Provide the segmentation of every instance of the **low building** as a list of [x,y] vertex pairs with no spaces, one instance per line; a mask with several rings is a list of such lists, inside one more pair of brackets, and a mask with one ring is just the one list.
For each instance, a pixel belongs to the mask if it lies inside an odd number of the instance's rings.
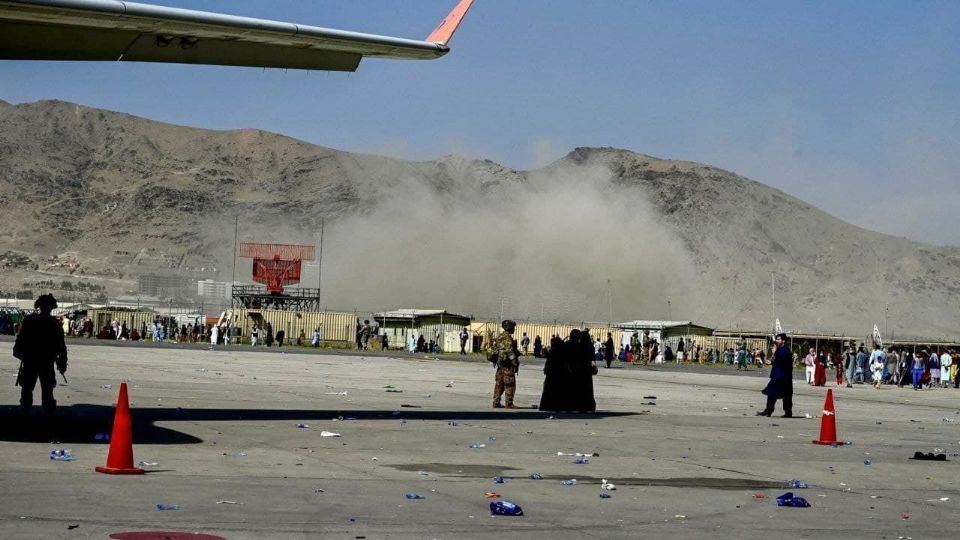
[[[444,310],[414,309],[398,309],[374,314],[375,322],[379,327],[381,334],[386,332],[390,349],[405,349],[408,337],[412,334],[415,340],[422,335],[426,341],[434,340],[439,344],[442,351],[451,352],[458,352],[460,348],[460,333],[465,327],[469,328],[471,323],[471,317],[450,313]],[[468,340],[467,351],[471,350],[471,342]]]
[[650,338],[657,341],[661,346],[669,345],[674,351],[678,351],[679,343],[683,339],[685,350],[689,352],[698,346],[704,350],[711,348],[718,348],[714,335],[714,329],[688,321],[642,320],[635,320],[614,325],[621,330],[621,344],[625,345],[630,343],[631,338],[635,333],[641,340],[644,332],[648,333]]

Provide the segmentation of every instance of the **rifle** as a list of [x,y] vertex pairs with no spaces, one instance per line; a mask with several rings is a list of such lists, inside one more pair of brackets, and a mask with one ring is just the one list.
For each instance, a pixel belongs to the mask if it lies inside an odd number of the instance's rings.
[[22,374],[23,362],[21,359],[20,365],[18,369],[17,375],[15,383],[15,386],[21,386],[21,380]]

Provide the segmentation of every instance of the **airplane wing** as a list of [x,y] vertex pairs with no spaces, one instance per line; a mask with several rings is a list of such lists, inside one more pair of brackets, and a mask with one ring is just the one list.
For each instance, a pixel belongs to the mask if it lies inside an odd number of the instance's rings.
[[449,52],[447,44],[474,0],[462,0],[429,36],[423,41],[367,34],[291,23],[114,0],[0,0],[0,59],[15,60],[125,61],[222,65],[338,71],[355,71],[363,57],[402,59],[435,59]]

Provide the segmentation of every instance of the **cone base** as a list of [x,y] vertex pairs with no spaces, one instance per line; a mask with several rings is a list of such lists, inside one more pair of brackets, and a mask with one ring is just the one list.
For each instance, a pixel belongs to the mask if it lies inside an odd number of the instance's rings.
[[136,468],[123,468],[101,467],[95,467],[96,472],[105,474],[122,475],[137,475],[145,473],[144,469]]
[[845,443],[841,441],[829,441],[813,440],[812,442],[815,444],[824,445],[828,445],[832,446],[834,445],[839,446],[843,446]]

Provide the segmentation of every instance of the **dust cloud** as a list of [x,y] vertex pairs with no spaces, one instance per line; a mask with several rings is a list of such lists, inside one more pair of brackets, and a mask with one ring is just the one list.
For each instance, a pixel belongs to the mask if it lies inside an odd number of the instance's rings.
[[486,318],[505,317],[551,321],[618,321],[641,316],[683,317],[694,275],[680,239],[658,221],[658,211],[647,202],[640,189],[613,183],[611,173],[603,167],[574,166],[563,162],[529,173],[485,175],[464,159],[449,158],[440,163],[445,174],[426,178],[412,174],[396,177],[382,171],[365,177],[391,179],[357,185],[362,201],[357,211],[326,225],[323,253],[323,304],[331,309],[370,311],[399,308],[441,309]]

